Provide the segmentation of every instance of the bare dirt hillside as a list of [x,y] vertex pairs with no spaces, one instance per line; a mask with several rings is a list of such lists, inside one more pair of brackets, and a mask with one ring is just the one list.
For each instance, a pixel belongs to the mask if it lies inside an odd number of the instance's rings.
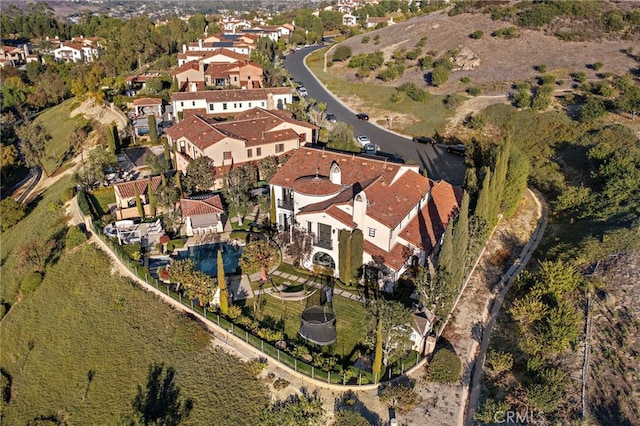
[[[412,50],[423,36],[427,36],[428,40],[422,54],[433,51],[438,55],[457,49],[467,49],[480,59],[480,64],[474,69],[466,71],[454,71],[446,84],[439,89],[431,88],[432,92],[446,93],[463,89],[459,79],[464,76],[469,76],[472,82],[483,85],[485,94],[502,93],[510,88],[510,83],[533,78],[540,74],[534,67],[545,63],[547,70],[564,79],[573,71],[585,72],[588,78],[596,78],[596,72],[586,66],[601,61],[605,66],[597,72],[626,73],[637,66],[636,61],[622,50],[639,45],[640,35],[634,35],[634,40],[605,40],[589,42],[565,42],[539,31],[518,28],[518,38],[507,40],[491,36],[493,30],[513,25],[502,21],[494,21],[486,14],[462,14],[451,17],[442,12],[419,17],[346,40],[344,44],[352,48],[353,55],[383,50],[387,61],[393,52],[402,48]],[[396,86],[405,81],[425,82],[425,75],[417,66],[409,67],[402,78],[386,84]],[[355,70],[346,68],[346,64],[334,64],[332,72],[340,70],[346,78],[356,81]],[[471,39],[468,34],[481,29],[485,35],[479,39]],[[362,38],[366,35],[371,40],[363,45]],[[374,37],[380,34],[379,44],[375,46]],[[368,79],[375,80],[375,74]],[[384,84],[379,79],[376,84]]]

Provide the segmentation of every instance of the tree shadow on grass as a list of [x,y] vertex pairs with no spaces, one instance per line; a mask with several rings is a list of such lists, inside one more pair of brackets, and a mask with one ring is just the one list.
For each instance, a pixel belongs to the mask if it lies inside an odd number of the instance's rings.
[[165,369],[164,364],[156,365],[158,364],[150,365],[146,387],[138,386],[138,391],[132,403],[134,410],[134,415],[137,416],[142,424],[161,424],[167,426],[180,425],[188,418],[193,407],[193,401],[189,398],[183,401],[180,397],[180,391],[175,382],[175,370],[170,367]]
[[378,414],[372,411],[361,401],[356,393],[352,391],[347,391],[334,400],[334,408],[335,412],[343,410],[354,411],[360,414],[369,421],[370,424],[375,425],[383,424],[382,420]]

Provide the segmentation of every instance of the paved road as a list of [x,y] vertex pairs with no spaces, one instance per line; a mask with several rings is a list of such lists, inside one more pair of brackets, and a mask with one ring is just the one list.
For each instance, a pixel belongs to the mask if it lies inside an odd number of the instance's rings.
[[413,143],[411,139],[388,131],[372,123],[358,120],[355,116],[356,112],[368,112],[366,111],[353,111],[343,104],[326,89],[304,65],[304,57],[313,51],[322,48],[321,46],[312,46],[288,55],[283,62],[285,67],[291,74],[293,79],[303,83],[309,94],[316,101],[326,103],[328,112],[336,115],[338,120],[353,126],[355,135],[367,135],[373,143],[379,145],[382,155],[407,161],[411,159],[417,164],[426,169],[429,177],[436,180],[443,179],[459,186],[463,184],[465,171],[463,158],[458,155],[447,153],[443,146],[438,145],[434,146]]

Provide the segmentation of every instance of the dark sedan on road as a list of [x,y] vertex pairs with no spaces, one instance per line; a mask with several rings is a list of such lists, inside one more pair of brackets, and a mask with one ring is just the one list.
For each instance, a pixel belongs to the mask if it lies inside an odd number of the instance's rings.
[[429,144],[434,145],[438,142],[433,138],[431,137],[421,136],[417,136],[412,138],[412,141],[418,143]]
[[447,152],[457,154],[461,156],[465,156],[466,152],[466,148],[465,145],[461,144],[455,144],[457,145],[453,145],[447,146],[446,150]]
[[369,116],[365,113],[357,113],[356,116],[359,120],[367,121],[369,120]]

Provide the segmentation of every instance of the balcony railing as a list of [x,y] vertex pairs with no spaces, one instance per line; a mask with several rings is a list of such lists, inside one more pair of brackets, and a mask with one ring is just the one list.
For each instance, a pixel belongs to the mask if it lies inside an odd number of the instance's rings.
[[315,246],[330,250],[332,250],[332,241],[330,240],[322,240],[317,238],[315,239],[314,240],[314,244]]
[[291,199],[283,199],[285,200],[278,199],[277,202],[277,206],[280,208],[288,210],[293,211],[293,200]]

